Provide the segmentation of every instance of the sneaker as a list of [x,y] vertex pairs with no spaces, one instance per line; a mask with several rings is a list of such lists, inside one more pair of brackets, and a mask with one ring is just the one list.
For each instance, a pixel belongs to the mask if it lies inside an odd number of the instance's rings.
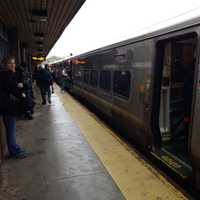
[[46,105],[46,102],[42,102],[42,105]]
[[51,100],[49,100],[48,103],[51,104]]
[[33,120],[33,117],[31,113],[26,113],[25,115],[25,119],[28,120]]
[[23,159],[27,157],[27,153],[26,152],[22,150],[21,152],[14,154],[11,155],[11,158],[19,159]]

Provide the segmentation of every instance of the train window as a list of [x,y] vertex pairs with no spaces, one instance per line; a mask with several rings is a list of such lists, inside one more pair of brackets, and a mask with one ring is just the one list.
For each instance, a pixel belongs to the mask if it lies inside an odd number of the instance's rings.
[[131,73],[128,71],[115,71],[114,74],[114,93],[124,98],[129,98],[130,92],[130,87],[131,77]]
[[110,91],[111,85],[111,72],[109,71],[101,71],[100,76],[100,88],[106,90],[106,91]]
[[90,78],[90,83],[93,87],[97,87],[98,83],[98,72],[94,70],[90,72],[92,73],[89,75],[91,75]]
[[84,82],[88,84],[90,79],[90,71],[89,70],[85,70],[84,73],[84,77],[83,78]]

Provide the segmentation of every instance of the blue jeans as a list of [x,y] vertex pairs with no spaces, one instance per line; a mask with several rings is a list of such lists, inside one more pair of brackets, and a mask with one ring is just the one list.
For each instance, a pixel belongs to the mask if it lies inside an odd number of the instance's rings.
[[63,76],[61,79],[61,90],[64,91],[65,90],[66,82],[65,78]]
[[17,117],[13,116],[5,115],[7,116],[3,116],[3,119],[6,130],[7,142],[7,144],[10,155],[14,155],[20,153],[22,151],[20,147],[17,145],[16,140],[16,118]]

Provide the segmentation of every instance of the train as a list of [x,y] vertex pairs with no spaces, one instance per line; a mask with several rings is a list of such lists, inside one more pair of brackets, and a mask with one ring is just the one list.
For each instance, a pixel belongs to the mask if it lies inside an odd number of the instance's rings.
[[141,146],[144,150],[162,162],[185,180],[189,180],[193,185],[196,190],[200,191],[200,83],[200,65],[199,61],[200,43],[200,16],[150,33],[149,33],[104,47],[72,57],[50,65],[56,74],[57,80],[62,79],[61,71],[64,70],[69,74],[70,81],[67,87],[72,93],[84,99],[100,111],[118,125],[128,134],[130,139]]

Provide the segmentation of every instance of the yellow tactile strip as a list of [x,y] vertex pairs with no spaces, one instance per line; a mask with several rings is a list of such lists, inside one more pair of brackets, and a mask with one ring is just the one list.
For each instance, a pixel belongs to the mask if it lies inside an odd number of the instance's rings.
[[132,150],[122,141],[107,127],[100,121],[89,111],[67,93],[60,93],[60,91],[57,87],[56,93],[60,98],[65,108],[71,115],[74,120],[80,129],[82,133],[95,152],[98,156],[101,161],[127,200],[182,200],[187,198],[173,186],[162,176],[159,174],[150,166],[142,160],[138,158],[138,155]]

